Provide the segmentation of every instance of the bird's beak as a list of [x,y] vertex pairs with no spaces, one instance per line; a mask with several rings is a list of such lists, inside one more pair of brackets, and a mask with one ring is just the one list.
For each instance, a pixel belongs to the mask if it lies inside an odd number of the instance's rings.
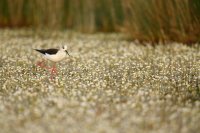
[[70,56],[67,50],[64,51]]

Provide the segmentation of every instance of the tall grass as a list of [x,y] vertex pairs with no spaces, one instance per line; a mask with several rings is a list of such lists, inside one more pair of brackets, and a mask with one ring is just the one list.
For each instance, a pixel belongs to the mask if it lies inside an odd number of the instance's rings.
[[125,5],[124,9],[126,10],[126,26],[128,30],[129,33],[131,33],[132,37],[141,40],[149,40],[153,41],[168,40],[173,40],[187,42],[193,42],[198,40],[199,39],[200,31],[200,19],[199,15],[200,7],[200,1],[196,0],[191,1],[189,0],[172,0],[168,1],[160,0],[133,0],[135,1],[130,0],[126,0],[124,5]]
[[0,27],[15,27],[28,26],[37,27],[42,28],[40,27],[55,28],[73,28],[84,32],[105,31],[114,31],[118,29],[119,25],[122,25],[123,18],[121,0],[115,0],[117,1],[109,0],[102,0],[98,2],[98,0],[55,0],[57,1],[51,0],[42,0],[44,1],[37,0],[31,1],[33,0],[21,0],[17,1],[7,0],[0,0]]
[[29,26],[38,28],[67,29],[75,29],[84,32],[92,32],[101,31],[108,32],[113,31],[128,32],[132,38],[144,41],[163,41],[170,40],[174,41],[191,42],[199,41],[200,35],[200,0],[171,0],[169,1],[159,0],[92,0],[31,0],[0,0],[0,27],[16,27]]
[[119,30],[118,29],[118,27],[122,26],[123,17],[123,11],[122,7],[121,0],[115,0],[117,1],[109,0],[100,0],[102,1],[94,0],[65,0],[64,11],[64,27],[68,27],[73,28],[80,30],[84,32],[104,31],[106,32]]

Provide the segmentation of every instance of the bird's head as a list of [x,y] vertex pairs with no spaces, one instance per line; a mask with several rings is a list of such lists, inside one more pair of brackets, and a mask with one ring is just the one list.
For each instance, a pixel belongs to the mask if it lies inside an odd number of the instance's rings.
[[62,49],[70,56],[67,50],[67,46],[65,45],[61,47],[63,48]]

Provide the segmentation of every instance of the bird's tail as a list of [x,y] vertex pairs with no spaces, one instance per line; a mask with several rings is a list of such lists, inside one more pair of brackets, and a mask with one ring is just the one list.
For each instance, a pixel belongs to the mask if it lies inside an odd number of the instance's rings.
[[44,51],[43,50],[35,49],[34,50],[40,53],[44,54]]
[[40,52],[40,50],[38,49],[34,49],[35,51]]

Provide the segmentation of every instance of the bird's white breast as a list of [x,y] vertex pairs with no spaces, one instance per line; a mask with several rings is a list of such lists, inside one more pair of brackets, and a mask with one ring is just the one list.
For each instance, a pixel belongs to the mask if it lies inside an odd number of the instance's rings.
[[57,53],[53,55],[47,54],[45,54],[45,57],[50,60],[54,62],[58,62],[64,59],[66,55],[67,54],[63,51],[58,51]]

